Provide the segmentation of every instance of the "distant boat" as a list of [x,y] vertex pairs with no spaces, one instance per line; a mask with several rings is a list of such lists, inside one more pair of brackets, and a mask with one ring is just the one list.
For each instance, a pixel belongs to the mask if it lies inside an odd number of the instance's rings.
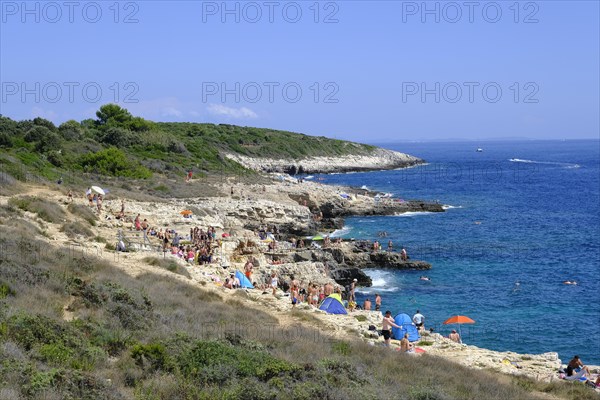
[[479,147],[476,149],[476,152],[483,152],[483,149]]

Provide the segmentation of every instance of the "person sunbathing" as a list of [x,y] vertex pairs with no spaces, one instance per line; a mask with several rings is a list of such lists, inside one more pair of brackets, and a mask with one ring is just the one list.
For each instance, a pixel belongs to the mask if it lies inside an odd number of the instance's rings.
[[408,333],[405,333],[401,341],[401,345],[400,350],[402,352],[414,352],[414,348],[413,344],[409,342],[408,335],[409,337]]
[[452,330],[451,334],[448,336],[450,340],[451,340],[457,343],[462,343],[462,341],[459,334],[458,334],[456,330]]
[[[572,376],[576,374],[580,376],[578,377],[590,376],[590,371],[588,367],[583,364],[579,356],[575,355],[569,362],[565,371],[567,376],[568,377]],[[582,370],[585,373],[579,374]]]

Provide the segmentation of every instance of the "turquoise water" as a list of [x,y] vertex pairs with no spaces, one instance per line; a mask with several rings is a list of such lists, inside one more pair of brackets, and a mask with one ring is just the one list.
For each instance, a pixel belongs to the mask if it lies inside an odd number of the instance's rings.
[[[451,315],[466,315],[476,320],[476,325],[463,325],[462,331],[465,342],[486,348],[531,353],[557,351],[563,361],[578,353],[586,363],[600,364],[600,236],[599,141],[526,141],[471,143],[407,143],[384,146],[424,158],[430,164],[404,170],[316,176],[326,183],[345,184],[393,193],[395,198],[436,200],[451,207],[444,213],[427,213],[380,217],[354,217],[346,219],[346,228],[336,233],[347,238],[377,239],[377,232],[386,231],[388,236],[382,240],[385,248],[390,238],[397,249],[405,246],[411,258],[429,261],[433,267],[427,272],[369,270],[375,286],[359,291],[359,300],[379,292],[383,295],[383,308],[413,315],[418,308],[426,317],[426,326],[445,334],[453,327],[440,324]],[[565,280],[575,280],[578,285],[564,285]],[[419,280],[423,273],[430,277],[430,281]],[[474,151],[479,146],[483,147],[483,153]]]

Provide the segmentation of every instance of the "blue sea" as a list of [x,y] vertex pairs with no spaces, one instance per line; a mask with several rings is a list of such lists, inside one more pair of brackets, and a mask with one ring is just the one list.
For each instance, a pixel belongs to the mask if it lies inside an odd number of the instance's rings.
[[[528,141],[403,143],[383,146],[426,159],[427,165],[401,170],[314,176],[322,183],[356,186],[393,194],[393,199],[421,199],[438,201],[448,207],[445,213],[410,213],[397,216],[347,218],[345,227],[334,234],[346,238],[380,240],[386,249],[388,240],[392,240],[396,251],[405,248],[411,258],[432,263],[430,271],[366,270],[373,280],[373,287],[359,290],[359,302],[377,292],[383,296],[383,308],[412,316],[418,308],[426,317],[426,325],[445,335],[455,326],[441,325],[451,315],[465,315],[475,320],[477,324],[461,326],[464,341],[477,346],[502,351],[526,353],[558,352],[563,363],[578,353],[585,363],[600,365],[600,142],[596,140]],[[565,285],[563,281],[576,281],[578,285]],[[387,238],[378,238],[379,232],[386,232]],[[421,275],[427,275],[431,281],[420,280]],[[476,152],[477,147],[482,147],[484,152]]]

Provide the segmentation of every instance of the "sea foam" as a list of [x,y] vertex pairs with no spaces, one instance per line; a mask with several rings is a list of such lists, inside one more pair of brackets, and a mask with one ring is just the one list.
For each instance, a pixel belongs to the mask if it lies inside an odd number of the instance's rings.
[[509,159],[510,162],[526,163],[531,164],[537,164],[552,165],[561,166],[568,169],[579,168],[580,168],[580,164],[570,163],[557,162],[547,161],[539,161],[523,159],[515,158]]

